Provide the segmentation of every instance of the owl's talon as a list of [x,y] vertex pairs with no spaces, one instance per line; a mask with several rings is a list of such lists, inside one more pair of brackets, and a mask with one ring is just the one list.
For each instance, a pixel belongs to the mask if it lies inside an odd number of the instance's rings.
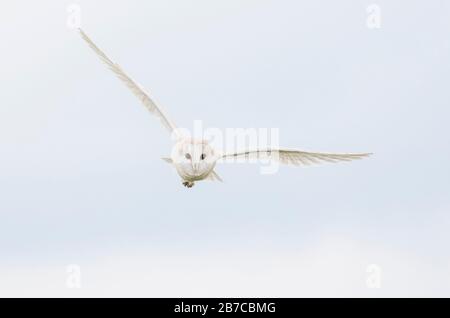
[[186,181],[182,183],[184,186],[188,188],[192,188],[194,186],[194,182],[193,182]]

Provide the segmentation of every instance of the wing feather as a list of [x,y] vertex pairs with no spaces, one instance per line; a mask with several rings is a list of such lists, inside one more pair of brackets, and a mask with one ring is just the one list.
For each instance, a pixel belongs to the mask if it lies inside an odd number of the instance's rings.
[[146,107],[150,112],[158,117],[162,123],[164,127],[172,133],[172,132],[176,131],[176,127],[174,123],[167,117],[162,108],[158,106],[142,88],[130,77],[125,73],[119,65],[115,63],[102,51],[96,46],[93,42],[83,31],[84,30],[79,29],[80,35],[87,43],[91,48],[108,67],[109,69],[113,71],[120,80],[126,84],[126,85],[132,92]]
[[318,164],[326,162],[336,163],[342,161],[349,161],[362,159],[371,155],[373,153],[346,153],[342,154],[332,153],[307,152],[298,150],[277,149],[273,150],[261,149],[260,150],[237,152],[224,154],[221,159],[227,159],[231,158],[240,159],[270,159],[277,160],[284,164],[297,165],[295,166],[303,165]]

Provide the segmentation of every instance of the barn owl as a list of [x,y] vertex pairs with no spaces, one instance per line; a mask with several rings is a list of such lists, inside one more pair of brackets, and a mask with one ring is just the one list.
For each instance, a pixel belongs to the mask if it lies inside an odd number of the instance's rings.
[[257,158],[261,159],[276,160],[284,164],[297,165],[295,166],[314,164],[325,162],[331,162],[348,161],[365,158],[372,153],[351,153],[341,154],[314,152],[310,152],[298,150],[280,149],[259,149],[225,153],[220,152],[214,149],[207,140],[184,137],[180,134],[176,126],[169,118],[162,108],[154,102],[148,93],[143,88],[124,72],[120,66],[112,61],[104,52],[100,50],[88,36],[80,28],[78,30],[81,36],[98,56],[102,60],[145,106],[152,114],[158,117],[165,128],[174,136],[176,141],[171,156],[162,159],[173,165],[182,180],[182,184],[186,187],[191,188],[195,182],[203,180],[212,180],[223,181],[214,170],[216,163],[220,160],[224,160],[228,158],[241,159]]

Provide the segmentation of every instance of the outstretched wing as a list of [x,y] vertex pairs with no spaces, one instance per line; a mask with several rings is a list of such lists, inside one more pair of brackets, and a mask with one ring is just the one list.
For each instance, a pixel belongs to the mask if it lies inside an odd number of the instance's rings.
[[298,166],[302,165],[319,164],[325,162],[333,162],[358,160],[371,155],[371,153],[359,153],[337,154],[329,153],[309,152],[296,150],[270,149],[263,150],[259,150],[238,152],[224,154],[221,159],[228,159],[232,158],[244,160],[249,159],[270,159],[277,160],[284,164],[289,164]]
[[105,53],[101,51],[83,31],[79,29],[81,36],[106,65],[115,73],[120,80],[122,80],[133,93],[136,97],[137,96],[150,112],[155,115],[160,119],[162,123],[171,133],[175,131],[176,127],[173,122],[171,122],[163,111],[137,83],[132,79],[122,70],[120,66],[109,59]]

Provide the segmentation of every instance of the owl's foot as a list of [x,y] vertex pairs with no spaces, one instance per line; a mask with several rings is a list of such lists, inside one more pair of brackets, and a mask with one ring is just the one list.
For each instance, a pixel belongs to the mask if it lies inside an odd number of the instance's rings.
[[184,183],[183,181],[183,185],[188,188],[192,188],[194,186],[194,182],[185,181]]

